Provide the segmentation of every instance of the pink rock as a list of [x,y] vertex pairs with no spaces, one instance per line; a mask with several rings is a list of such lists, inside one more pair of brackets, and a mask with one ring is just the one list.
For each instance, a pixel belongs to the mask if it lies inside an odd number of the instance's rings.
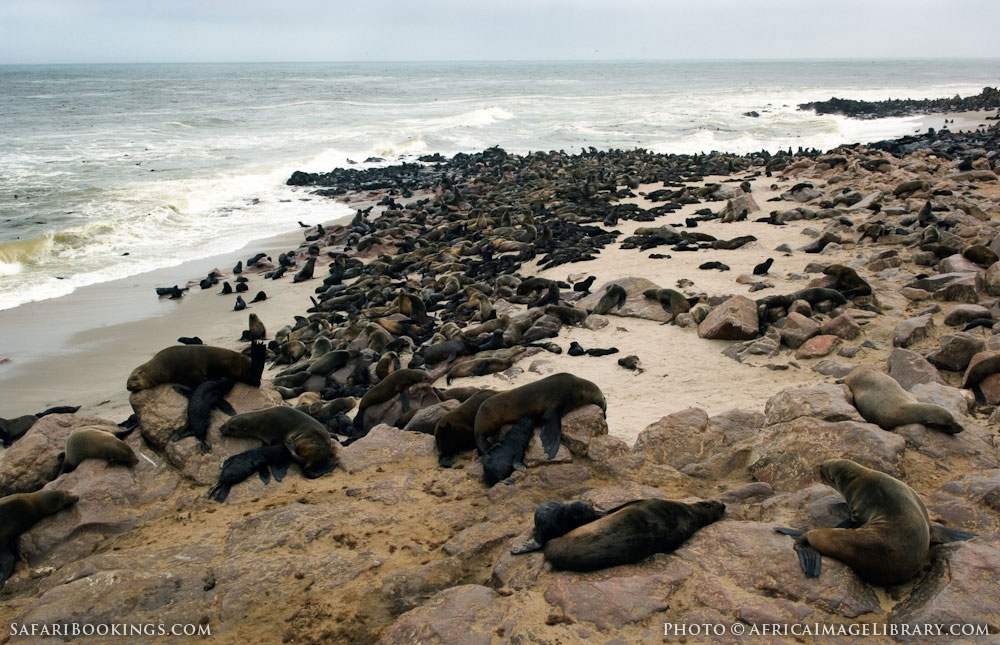
[[748,340],[756,337],[759,332],[759,326],[756,302],[746,297],[738,295],[731,298],[712,310],[701,323],[698,328],[698,333],[701,338],[729,340]]
[[803,344],[795,354],[795,359],[806,359],[820,357],[830,354],[841,341],[839,337],[832,335],[820,335],[810,339]]

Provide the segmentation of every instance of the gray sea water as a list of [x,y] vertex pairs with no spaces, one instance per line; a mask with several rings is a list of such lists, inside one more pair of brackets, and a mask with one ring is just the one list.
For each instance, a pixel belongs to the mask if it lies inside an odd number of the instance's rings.
[[[872,100],[970,95],[1000,82],[1000,59],[947,61],[519,63],[189,64],[0,66],[0,310],[66,294],[78,288],[241,248],[247,242],[295,228],[297,220],[313,223],[349,214],[347,208],[283,185],[293,170],[324,171],[379,156],[388,163],[436,152],[448,155],[499,145],[515,153],[554,149],[641,147],[660,152],[748,151],[799,146],[829,148],[842,143],[877,140],[913,132],[915,119],[858,121],[797,111],[796,104],[833,96]],[[760,113],[760,118],[742,116],[751,109]]]

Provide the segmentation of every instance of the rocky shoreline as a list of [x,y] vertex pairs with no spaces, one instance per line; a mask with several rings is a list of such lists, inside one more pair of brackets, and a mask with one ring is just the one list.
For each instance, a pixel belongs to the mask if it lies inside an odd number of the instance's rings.
[[[890,99],[883,101],[863,101],[833,97],[826,101],[820,101],[798,104],[799,110],[813,110],[817,115],[830,114],[839,114],[858,119],[871,119],[981,110],[1000,110],[1000,91],[993,87],[985,87],[979,95],[963,97],[957,95],[951,98],[927,99]],[[994,119],[998,117],[987,117]]]
[[[1000,129],[974,132],[939,132],[862,146],[754,154],[660,155],[641,150],[513,155],[499,149],[386,169],[293,175],[289,183],[372,203],[346,225],[307,228],[302,246],[216,276],[221,283],[244,276],[251,289],[281,289],[312,260],[296,288],[308,288],[312,298],[268,336],[271,365],[260,388],[237,384],[227,398],[237,413],[283,404],[297,405],[327,425],[339,468],[318,479],[304,479],[294,465],[280,483],[251,478],[235,486],[223,505],[202,498],[225,460],[260,443],[219,434],[226,415],[213,411],[205,454],[194,438],[170,441],[185,421],[187,401],[166,384],[131,394],[140,429],[125,440],[140,459],[133,469],[89,461],[50,482],[67,435],[75,428],[108,421],[82,413],[45,415],[0,456],[0,496],[42,488],[70,491],[80,498],[76,506],[40,522],[17,541],[22,560],[1,593],[0,621],[21,624],[154,622],[210,625],[214,641],[439,643],[683,641],[662,631],[664,623],[741,625],[748,630],[771,624],[875,625],[878,643],[929,639],[887,635],[889,626],[966,625],[1000,634],[994,583],[1000,573],[1000,336],[991,332],[1000,312]],[[832,457],[850,459],[902,479],[922,496],[933,519],[978,537],[936,548],[920,576],[894,588],[875,587],[831,557],[818,578],[804,577],[788,537],[774,533],[774,526],[836,526],[838,493],[818,480],[817,465]],[[637,498],[723,501],[727,513],[670,554],[585,574],[554,571],[540,553],[513,557],[509,550],[530,535],[533,510],[545,501],[585,500],[603,511]],[[486,487],[475,451],[459,453],[451,469],[439,467],[435,420],[457,407],[460,386],[506,390],[557,372],[577,373],[602,387],[609,411],[590,404],[563,415],[560,451],[549,460],[536,436],[512,482]],[[858,365],[875,365],[919,400],[946,408],[964,429],[954,435],[913,423],[887,431],[863,418],[842,378]],[[426,371],[430,381],[410,387],[408,406],[398,394],[358,412],[356,401],[391,370],[394,357],[401,367]],[[755,405],[708,411],[683,392],[699,388],[753,392]],[[630,432],[622,409],[652,407],[653,417]],[[853,273],[868,290],[839,281]],[[731,633],[713,641],[739,642]]]

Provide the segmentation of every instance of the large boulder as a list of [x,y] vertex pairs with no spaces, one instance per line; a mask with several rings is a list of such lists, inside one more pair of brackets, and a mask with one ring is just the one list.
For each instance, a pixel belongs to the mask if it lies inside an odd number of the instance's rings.
[[96,416],[71,414],[50,414],[36,421],[24,436],[0,454],[0,497],[18,493],[32,492],[40,489],[48,482],[54,479],[60,468],[59,455],[64,451],[66,440],[71,432],[77,428],[89,425],[106,425],[115,426],[115,423]]
[[710,311],[708,315],[698,326],[698,333],[700,337],[708,339],[735,340],[749,340],[755,338],[759,333],[759,323],[756,302],[744,296],[738,295],[730,298]]

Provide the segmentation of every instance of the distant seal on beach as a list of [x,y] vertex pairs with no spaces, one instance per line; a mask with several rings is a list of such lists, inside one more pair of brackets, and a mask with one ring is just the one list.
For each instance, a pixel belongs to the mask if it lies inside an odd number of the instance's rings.
[[624,288],[619,285],[612,284],[607,287],[606,291],[592,311],[592,313],[600,315],[606,314],[613,308],[620,310],[626,301],[627,293]]
[[946,409],[935,404],[921,403],[913,395],[902,388],[894,378],[869,365],[859,365],[846,376],[844,380],[854,396],[854,405],[866,420],[888,430],[907,424],[916,423],[951,434],[959,433],[964,429],[960,422]]
[[128,377],[126,387],[131,393],[166,383],[174,383],[193,389],[206,380],[227,377],[254,386],[259,386],[266,356],[266,347],[260,343],[252,343],[250,357],[228,349],[204,345],[182,345],[169,347],[160,351],[152,358],[134,369]]
[[133,466],[139,461],[130,446],[114,435],[120,429],[116,426],[106,425],[93,425],[80,427],[72,431],[66,441],[60,474],[72,472],[84,459],[93,458],[104,460],[110,465],[118,464],[128,466]]
[[[475,419],[479,409],[483,402],[499,392],[488,389],[481,389],[466,398],[458,407],[444,415],[438,422],[435,428],[435,443],[439,452],[439,466],[450,468],[457,453],[467,450],[472,450],[476,448],[474,429]],[[446,394],[453,390],[446,390]]]
[[474,431],[476,445],[482,454],[486,453],[503,425],[516,422],[523,417],[529,417],[542,425],[540,434],[543,446],[550,460],[558,452],[561,436],[561,416],[577,408],[589,404],[596,404],[606,413],[607,406],[604,395],[596,384],[568,373],[558,373],[498,394],[482,403],[475,418]]
[[305,476],[310,479],[318,477],[333,470],[336,466],[332,451],[329,434],[324,425],[305,413],[290,407],[282,406],[275,407],[239,414],[226,421],[219,429],[223,436],[253,437],[272,445],[282,444],[288,449],[295,461],[299,463]]
[[248,325],[249,335],[252,340],[262,340],[266,338],[266,329],[259,317],[254,313],[249,314]]
[[446,384],[451,385],[452,379],[473,376],[480,376],[490,374],[508,369],[513,365],[513,358],[475,358],[457,364],[450,369],[446,376]]
[[643,499],[631,502],[611,510],[603,517],[582,525],[561,536],[549,540],[544,546],[544,558],[560,569],[585,572],[609,567],[638,562],[655,553],[671,553],[701,528],[720,519],[725,512],[725,504],[715,501],[707,501],[688,504],[659,499]]
[[16,560],[16,538],[40,520],[56,513],[78,502],[78,497],[70,492],[58,490],[41,490],[33,492],[16,494],[0,498],[0,588],[2,588],[13,572]]
[[754,275],[767,275],[772,264],[773,264],[774,260],[773,258],[769,258],[761,263],[754,266],[753,272]]
[[969,539],[971,534],[932,524],[922,498],[906,484],[888,475],[845,459],[830,459],[820,466],[821,480],[844,496],[850,510],[850,518],[839,527],[801,531],[779,528],[778,532],[796,537],[795,549],[798,553],[801,567],[808,577],[818,577],[821,567],[821,555],[832,557],[846,564],[863,578],[877,585],[895,585],[908,581],[920,573],[932,543]]

